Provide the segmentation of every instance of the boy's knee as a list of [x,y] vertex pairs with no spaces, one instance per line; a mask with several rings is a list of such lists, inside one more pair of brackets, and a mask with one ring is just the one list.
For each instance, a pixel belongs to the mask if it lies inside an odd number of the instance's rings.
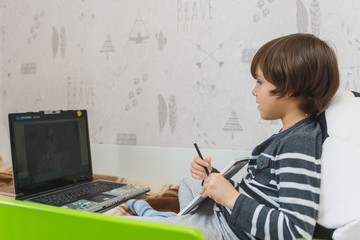
[[202,180],[198,180],[191,177],[192,176],[187,176],[180,180],[179,185],[179,190],[182,189],[182,190],[187,189],[189,189],[193,191],[198,191],[202,186],[201,187]]
[[179,183],[179,188],[184,187],[190,187],[192,178],[189,176],[185,176],[187,177],[182,178]]
[[195,185],[200,181],[193,178],[191,176],[187,176],[183,178],[182,178],[179,183],[179,186],[189,186],[187,187],[194,185]]

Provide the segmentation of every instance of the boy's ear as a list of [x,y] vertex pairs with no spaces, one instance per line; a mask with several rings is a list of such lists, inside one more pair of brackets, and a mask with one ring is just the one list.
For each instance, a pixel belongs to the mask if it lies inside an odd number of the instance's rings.
[[284,97],[288,99],[293,97],[293,93],[292,92],[290,93],[286,93]]
[[299,96],[299,94],[294,95],[294,92],[292,91],[287,93],[286,93],[284,97],[285,97],[289,99],[290,98],[301,98],[301,96]]

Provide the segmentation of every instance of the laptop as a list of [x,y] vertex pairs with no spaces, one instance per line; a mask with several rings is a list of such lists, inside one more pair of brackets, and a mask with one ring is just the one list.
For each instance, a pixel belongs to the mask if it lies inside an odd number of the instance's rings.
[[12,113],[8,114],[12,157],[14,185],[16,198],[24,201],[40,203],[66,208],[92,212],[105,210],[129,199],[149,191],[150,187],[93,179],[87,114],[87,110],[60,110],[58,111],[47,111],[20,113]]

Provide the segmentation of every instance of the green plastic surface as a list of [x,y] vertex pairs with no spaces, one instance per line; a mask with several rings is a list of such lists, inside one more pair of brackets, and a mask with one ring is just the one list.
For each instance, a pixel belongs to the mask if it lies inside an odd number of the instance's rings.
[[47,239],[51,240],[64,239],[68,240],[73,239],[79,240],[83,239],[87,240],[98,239],[104,240],[109,239],[166,239],[177,240],[205,239],[201,232],[195,228],[183,226],[144,221],[95,213],[84,212],[39,204],[31,203],[15,200],[4,199],[0,198],[0,239],[9,240],[25,239],[28,240],[38,240]]

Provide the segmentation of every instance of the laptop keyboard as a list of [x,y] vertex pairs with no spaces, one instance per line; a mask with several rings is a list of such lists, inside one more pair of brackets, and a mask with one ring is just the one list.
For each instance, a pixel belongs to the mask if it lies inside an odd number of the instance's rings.
[[125,184],[114,182],[104,182],[94,181],[96,182],[91,182],[81,185],[77,186],[73,188],[54,193],[47,195],[31,199],[31,201],[42,203],[55,206],[61,206],[78,200],[86,196],[106,191],[124,186]]

